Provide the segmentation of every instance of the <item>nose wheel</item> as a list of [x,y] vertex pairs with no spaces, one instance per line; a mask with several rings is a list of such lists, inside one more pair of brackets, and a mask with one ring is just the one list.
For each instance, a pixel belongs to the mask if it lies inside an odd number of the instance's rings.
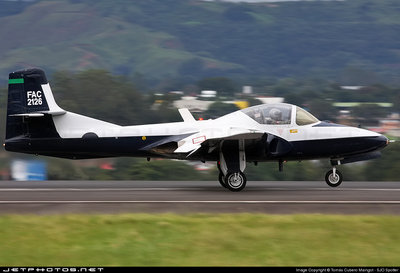
[[340,185],[342,183],[343,179],[343,175],[334,167],[334,168],[326,173],[325,178],[326,183],[331,187],[336,187]]

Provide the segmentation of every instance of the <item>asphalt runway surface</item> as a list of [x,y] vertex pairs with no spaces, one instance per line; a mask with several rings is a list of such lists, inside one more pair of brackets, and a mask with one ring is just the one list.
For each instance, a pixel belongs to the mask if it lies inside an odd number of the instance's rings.
[[331,188],[323,182],[283,181],[272,182],[254,181],[248,181],[246,188],[240,192],[231,192],[221,187],[217,181],[0,181],[0,214],[36,214],[85,213],[172,213],[262,213],[283,214],[306,213],[341,214],[377,214],[400,215],[400,182],[358,182],[346,181],[336,188]]

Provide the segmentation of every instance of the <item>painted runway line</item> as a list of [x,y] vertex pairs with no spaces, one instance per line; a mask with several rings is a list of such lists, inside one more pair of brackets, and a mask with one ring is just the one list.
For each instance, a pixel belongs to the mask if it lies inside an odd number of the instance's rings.
[[[52,191],[56,192],[63,191],[80,191],[84,192],[93,191],[93,192],[100,191],[98,192],[107,191],[199,191],[203,191],[206,189],[201,187],[197,187],[163,188],[148,188],[143,188],[87,188],[0,188],[0,192],[17,192],[30,191],[34,192],[45,191]],[[396,189],[397,188],[333,188],[335,189],[329,188],[281,188],[257,187],[253,188],[249,187],[248,190],[252,191],[254,190],[261,191],[265,190],[270,191],[310,191],[308,190],[315,191],[390,191],[388,192],[396,191],[400,191],[400,188]]]
[[302,200],[298,201],[288,200],[230,200],[223,201],[215,200],[117,200],[60,200],[56,200],[52,201],[46,200],[43,201],[39,200],[32,201],[20,200],[12,200],[8,201],[0,201],[0,204],[87,204],[112,203],[116,204],[125,203],[151,203],[160,204],[164,203],[187,204],[231,204],[400,204],[400,200],[386,201],[388,200],[363,200],[355,201],[351,200],[347,201],[341,200]]

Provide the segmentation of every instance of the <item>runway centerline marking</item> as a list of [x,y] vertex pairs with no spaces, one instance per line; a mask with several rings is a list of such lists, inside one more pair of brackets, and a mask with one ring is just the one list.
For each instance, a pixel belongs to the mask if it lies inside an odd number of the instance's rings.
[[145,203],[164,204],[168,203],[185,204],[189,203],[210,204],[400,204],[400,200],[386,201],[388,200],[362,200],[356,201],[348,200],[350,201],[338,200],[302,200],[298,201],[286,200],[230,200],[223,201],[215,200],[127,200],[123,201],[111,200],[61,200],[47,201],[35,200],[31,201],[23,200],[12,200],[10,201],[0,201],[0,204],[89,204],[104,203],[113,204],[130,203],[134,204]]
[[[150,187],[149,188],[143,187],[145,188],[96,188],[92,189],[88,188],[0,188],[0,192],[17,192],[30,191],[34,192],[43,191],[80,191],[84,192],[89,191],[95,192],[96,191],[102,192],[100,191],[165,191],[188,190],[205,190],[210,187],[180,187],[162,188],[158,187],[154,188]],[[312,188],[293,188],[255,187],[248,187],[249,190],[258,190],[281,191],[400,191],[400,188],[380,188],[376,189],[366,188]],[[215,188],[221,189],[216,186]]]

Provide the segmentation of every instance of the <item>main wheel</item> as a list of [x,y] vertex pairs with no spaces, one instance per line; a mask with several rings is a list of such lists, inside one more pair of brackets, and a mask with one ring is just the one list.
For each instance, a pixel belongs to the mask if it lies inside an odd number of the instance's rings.
[[243,172],[238,171],[240,172],[228,172],[225,177],[225,187],[232,191],[241,191],[246,185],[246,177]]
[[343,181],[343,177],[341,173],[337,170],[335,171],[336,175],[333,174],[333,170],[331,170],[326,173],[325,178],[326,183],[331,187],[335,187],[339,186],[342,182]]
[[222,172],[219,172],[219,183],[220,183],[222,187],[226,188],[227,187],[225,183],[225,177],[224,177]]

